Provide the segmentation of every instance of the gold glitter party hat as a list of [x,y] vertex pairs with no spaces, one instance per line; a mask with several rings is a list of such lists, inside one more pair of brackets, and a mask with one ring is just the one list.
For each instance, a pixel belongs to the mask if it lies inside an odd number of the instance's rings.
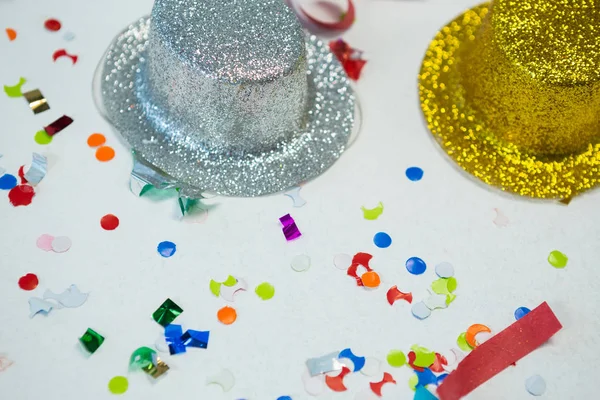
[[539,198],[569,198],[600,184],[600,9],[594,0],[497,0],[470,9],[442,28],[431,42],[424,58],[419,76],[420,103],[429,129],[444,151],[463,169],[486,183],[523,196]]

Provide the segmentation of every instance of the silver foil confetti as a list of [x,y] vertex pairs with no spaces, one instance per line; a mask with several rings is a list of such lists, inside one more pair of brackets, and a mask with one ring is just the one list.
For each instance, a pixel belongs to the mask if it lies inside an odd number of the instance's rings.
[[48,165],[46,157],[42,155],[37,153],[32,153],[32,162],[29,168],[24,174],[25,179],[32,185],[34,186],[40,183],[42,179],[46,176],[47,170]]

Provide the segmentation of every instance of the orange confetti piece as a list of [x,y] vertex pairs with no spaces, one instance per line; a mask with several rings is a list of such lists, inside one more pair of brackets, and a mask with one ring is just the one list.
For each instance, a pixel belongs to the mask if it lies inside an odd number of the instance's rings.
[[109,146],[102,146],[97,149],[96,153],[96,157],[98,161],[104,162],[109,161],[113,159],[115,155],[115,152],[113,148]]
[[381,282],[380,279],[379,275],[374,271],[369,271],[364,273],[361,277],[364,286],[370,288],[375,288],[379,286]]
[[17,37],[17,33],[14,29],[10,28],[6,28],[5,30],[7,35],[9,39],[9,41],[14,41]]
[[226,325],[229,325],[236,321],[237,317],[237,314],[235,309],[231,307],[227,306],[225,306],[219,310],[217,314],[218,320],[222,323]]
[[94,133],[88,137],[87,142],[88,146],[93,147],[97,147],[103,145],[106,141],[106,139],[104,135],[100,133]]
[[490,328],[484,325],[480,324],[472,324],[467,330],[465,335],[465,339],[468,344],[473,348],[477,347],[477,344],[475,340],[475,335],[476,335],[481,332],[491,332]]

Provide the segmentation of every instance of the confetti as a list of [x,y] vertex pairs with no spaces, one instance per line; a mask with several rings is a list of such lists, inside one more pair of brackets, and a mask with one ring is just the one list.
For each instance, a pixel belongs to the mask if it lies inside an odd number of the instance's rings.
[[169,354],[173,355],[187,352],[186,351],[186,347],[181,340],[183,333],[181,325],[170,324],[165,327],[164,336],[169,349]]
[[427,368],[431,366],[435,362],[436,358],[435,352],[431,351],[424,347],[416,345],[412,345],[411,349],[415,354],[415,359],[413,364],[418,367]]
[[496,211],[496,216],[493,221],[496,226],[500,228],[508,226],[509,222],[509,221],[508,217],[504,215],[500,209],[496,208],[494,208],[495,213]]
[[392,242],[392,239],[387,233],[383,232],[379,232],[374,236],[373,240],[374,244],[379,248],[386,248],[390,246]]
[[421,367],[414,365],[414,362],[416,358],[416,354],[414,351],[410,351],[407,356],[407,362],[410,367],[415,371],[420,372],[422,372],[426,369],[423,367]]
[[353,372],[357,372],[361,371],[364,366],[366,361],[365,357],[361,357],[354,355],[354,354],[350,348],[348,348],[343,350],[339,353],[338,358],[346,358],[350,360],[353,364]]
[[297,255],[292,259],[291,263],[291,267],[294,271],[299,272],[303,272],[309,269],[311,265],[311,260],[309,256],[305,255]]
[[378,359],[371,357],[366,357],[364,366],[360,371],[360,373],[366,376],[374,376],[379,374],[381,370],[382,366],[380,361]]
[[29,317],[32,318],[39,313],[47,314],[57,305],[55,304],[36,297],[31,297],[28,302],[30,307],[30,313]]
[[113,394],[117,395],[122,394],[126,392],[128,388],[128,381],[126,377],[120,376],[115,376],[109,381],[108,386],[109,391]]
[[334,258],[333,263],[335,267],[342,270],[346,270],[352,263],[352,258],[350,255],[341,253],[343,254],[338,254],[334,256]]
[[465,334],[465,339],[469,346],[473,348],[477,347],[477,345],[475,341],[475,335],[479,333],[480,332],[491,332],[490,328],[484,325],[480,324],[472,324],[467,330]]
[[93,133],[89,137],[88,136],[87,143],[89,147],[97,147],[103,145],[106,141],[106,139],[104,135],[100,133]]
[[418,167],[411,167],[407,168],[405,173],[407,178],[411,181],[420,181],[423,177],[424,173],[422,169]]
[[240,278],[235,278],[237,282],[233,286],[229,286],[224,283],[222,288],[220,288],[220,296],[225,300],[230,302],[234,302],[234,296],[237,292],[242,291],[247,291],[247,285],[246,281]]
[[390,305],[392,305],[398,300],[404,300],[408,302],[408,303],[412,303],[413,298],[412,293],[404,293],[397,289],[397,286],[393,286],[388,290],[387,295],[387,299]]
[[207,385],[211,384],[215,384],[220,385],[224,392],[229,392],[233,388],[235,384],[235,380],[234,376],[231,371],[227,370],[226,368],[219,372],[219,373],[208,378],[206,382]]
[[10,41],[14,41],[17,37],[17,31],[11,28],[6,28],[5,31],[9,40]]
[[140,347],[134,351],[130,357],[129,364],[131,368],[135,368],[144,369],[153,366],[155,360],[156,352],[148,347]]
[[17,178],[13,175],[9,174],[3,174],[0,178],[0,189],[3,190],[10,190],[17,186],[18,180],[17,182]]
[[14,363],[9,359],[8,359],[6,355],[0,354],[0,372],[2,372],[9,368]]
[[535,350],[562,328],[560,323],[546,302],[544,302],[528,314],[505,329],[480,346],[461,361],[456,370],[449,374],[438,388],[437,392],[441,400],[459,400],[506,368]]
[[156,362],[151,363],[147,367],[142,369],[143,371],[155,379],[159,378],[161,376],[170,369],[168,365],[157,356],[156,358]]
[[46,300],[51,299],[56,301],[62,306],[69,308],[76,308],[81,306],[86,302],[88,297],[88,293],[83,293],[78,289],[76,285],[72,285],[60,294],[55,294],[49,289],[45,291],[43,295],[43,299]]
[[40,130],[39,132],[38,130],[34,136],[34,141],[39,144],[42,145],[46,145],[52,142],[52,136],[48,135],[48,133],[44,130]]
[[378,206],[372,209],[366,209],[363,205],[361,208],[362,212],[363,210],[363,215],[364,219],[369,220],[375,220],[382,214],[384,209],[382,201],[381,203],[380,201]]
[[48,162],[46,157],[42,155],[37,153],[32,153],[32,162],[29,168],[24,174],[24,178],[33,186],[38,185],[43,179],[46,175],[48,166]]
[[436,398],[425,386],[417,386],[415,390],[415,394],[413,400],[437,400],[437,396]]
[[537,375],[533,375],[525,381],[525,385],[527,392],[534,396],[540,396],[544,394],[546,390],[546,382],[541,376]]
[[53,250],[52,247],[52,242],[55,238],[53,236],[46,234],[42,234],[36,241],[36,246],[41,249],[47,252]]
[[10,190],[9,195],[9,200],[13,206],[17,207],[18,206],[25,206],[30,205],[35,194],[33,187],[29,185],[18,185]]
[[443,309],[448,307],[447,299],[447,295],[437,294],[431,294],[423,301],[427,307],[431,310],[438,309]]
[[152,315],[153,319],[158,323],[164,327],[172,323],[184,310],[171,300],[172,299],[167,298],[163,303]]
[[263,300],[267,300],[271,299],[274,295],[275,293],[275,289],[270,283],[264,282],[257,286],[255,290],[256,294]]
[[469,352],[475,348],[469,344],[466,340],[466,332],[462,332],[458,337],[456,342],[459,348],[464,351]]
[[362,51],[352,48],[348,43],[341,39],[329,42],[329,47],[332,52],[340,62],[346,73],[351,80],[357,81],[360,77],[363,68],[367,62],[366,60],[362,59],[363,53]]
[[312,396],[318,396],[322,394],[327,388],[323,375],[319,375],[314,377],[313,378],[307,370],[302,374],[302,379],[304,386],[305,391]]
[[529,308],[525,307],[520,307],[515,310],[514,315],[515,319],[518,320],[525,316],[526,315],[531,311]]
[[163,241],[158,244],[157,249],[158,253],[164,258],[168,258],[174,255],[176,251],[176,244],[172,242],[168,241]]
[[101,162],[105,162],[109,161],[113,159],[115,155],[115,152],[113,148],[109,146],[100,146],[96,151],[95,156],[97,160]]
[[363,266],[367,271],[368,272],[373,270],[370,267],[362,265],[357,263],[353,263],[348,269],[347,271],[347,275],[353,277],[356,281],[357,286],[364,286],[364,285],[361,278],[357,275],[357,271],[359,266]]
[[203,331],[189,330],[189,329],[181,336],[181,340],[186,347],[192,347],[206,349],[208,345],[210,335],[210,331]]
[[548,261],[553,267],[561,269],[566,267],[568,261],[568,257],[564,254],[557,250],[555,250],[550,253],[548,257]]
[[431,287],[434,293],[440,294],[444,294],[448,295],[455,291],[457,286],[457,282],[455,278],[451,277],[452,278],[441,278],[436,280],[432,282]]
[[58,61],[56,60],[62,57],[66,57],[71,59],[73,65],[77,63],[78,57],[77,55],[72,55],[68,53],[65,49],[60,49],[56,51],[53,54],[52,58],[54,62]]
[[340,371],[344,367],[338,360],[338,352],[335,352],[319,357],[307,359],[306,365],[311,376],[317,376],[317,375],[334,371]]
[[343,365],[341,372],[336,376],[331,376],[325,375],[325,381],[326,385],[333,391],[338,392],[346,391],[347,389],[343,381],[344,377],[350,373],[350,369],[344,366]]
[[418,379],[417,387],[424,387],[428,385],[435,384],[437,383],[437,379],[435,375],[429,368],[423,368],[423,370],[421,371],[415,371],[415,373]]
[[24,165],[20,167],[18,171],[18,175],[21,181],[21,184],[27,184],[28,182],[26,178],[25,179],[25,174],[24,170],[25,166]]
[[293,207],[294,207],[298,208],[303,206],[307,203],[306,202],[300,195],[300,190],[302,188],[298,186],[293,188],[284,194],[286,196],[292,199],[293,203]]
[[102,228],[106,230],[112,230],[116,229],[119,225],[119,220],[115,215],[111,214],[106,214],[106,215],[102,217],[100,223]]
[[71,239],[65,236],[59,236],[54,238],[51,244],[52,248],[53,251],[57,253],[61,253],[65,252],[69,250],[72,244]]
[[30,108],[34,114],[38,114],[45,111],[49,110],[50,108],[45,97],[43,95],[39,89],[34,90],[23,93],[23,96],[29,104]]
[[407,260],[405,265],[408,272],[414,275],[419,275],[423,274],[426,270],[426,264],[423,260],[418,257],[412,257]]
[[291,400],[293,399],[289,396],[281,396],[276,399],[278,400]]
[[451,263],[445,262],[443,262],[437,265],[436,264],[435,270],[436,274],[441,278],[451,278],[454,274],[454,268]]
[[4,91],[7,95],[9,97],[14,98],[18,98],[23,96],[21,89],[21,87],[28,81],[24,78],[20,76],[19,81],[16,85],[12,86],[10,86],[4,85]]
[[55,121],[49,125],[44,128],[45,132],[50,136],[53,136],[57,134],[64,129],[73,123],[73,119],[65,115],[62,116]]
[[431,310],[427,307],[423,301],[419,301],[421,302],[414,303],[411,309],[412,315],[421,320],[428,318],[431,314]]
[[222,323],[226,325],[230,325],[235,322],[237,318],[237,314],[235,309],[229,306],[225,306],[218,311],[217,316],[218,320]]
[[55,32],[60,30],[62,25],[61,24],[57,19],[49,19],[45,21],[44,25],[47,30]]
[[69,41],[73,40],[75,38],[75,34],[72,32],[66,32],[63,37],[64,40]]
[[290,215],[291,214],[286,214],[279,219],[283,226],[282,230],[287,241],[290,241],[296,239],[302,235],[298,228],[294,220]]
[[33,290],[37,287],[39,283],[38,278],[35,274],[29,273],[20,278],[18,282],[19,287],[25,291],[29,291]]
[[338,21],[334,22],[326,22],[318,19],[311,15],[304,7],[299,7],[305,17],[312,23],[318,27],[323,29],[335,31],[347,30],[354,23],[355,17],[355,8],[352,0],[349,0],[345,9],[338,8],[336,4],[331,2],[327,3],[323,2],[317,3],[320,7],[324,5],[329,9],[336,8],[339,15]]
[[103,343],[105,339],[104,337],[89,327],[84,334],[79,340],[83,346],[89,353],[94,354],[97,350]]
[[387,361],[389,365],[396,368],[401,367],[406,364],[406,355],[400,350],[391,350],[387,355]]
[[434,372],[439,373],[444,372],[444,368],[448,363],[447,359],[442,355],[438,353],[435,353],[435,359],[434,363],[430,366],[428,367]]
[[396,384],[396,382],[393,378],[391,374],[385,372],[383,376],[383,379],[379,382],[371,382],[370,385],[371,389],[376,395],[381,397],[382,396],[382,392],[381,391],[384,384],[388,383],[392,384]]

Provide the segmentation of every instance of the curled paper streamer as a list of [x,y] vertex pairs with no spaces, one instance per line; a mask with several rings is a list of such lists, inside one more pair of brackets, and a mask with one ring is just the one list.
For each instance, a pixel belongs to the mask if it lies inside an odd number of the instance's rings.
[[37,153],[33,153],[32,158],[32,162],[30,168],[25,172],[24,177],[32,186],[38,185],[45,176],[47,172],[48,163],[46,157]]

